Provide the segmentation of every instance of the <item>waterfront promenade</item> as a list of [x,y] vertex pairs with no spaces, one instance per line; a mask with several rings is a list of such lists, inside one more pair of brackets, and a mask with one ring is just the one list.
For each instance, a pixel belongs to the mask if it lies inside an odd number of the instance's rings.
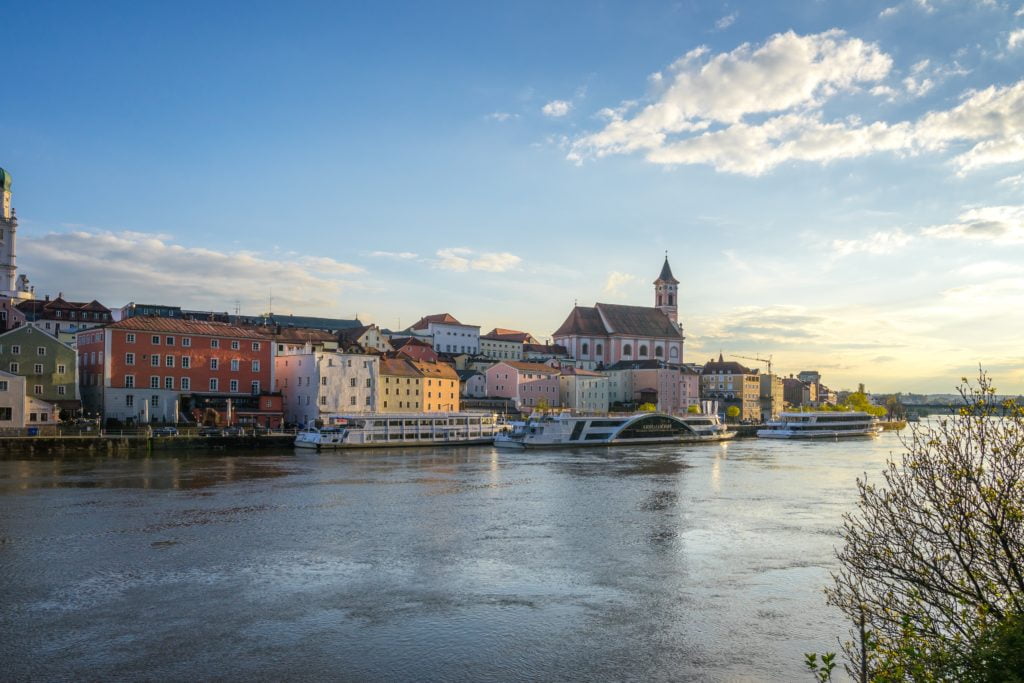
[[873,439],[818,443],[744,439],[721,444],[509,453],[488,447],[306,454],[285,450],[260,454],[187,452],[146,458],[99,458],[0,462],[0,571],[4,573],[1,655],[10,678],[194,679],[195,672],[226,680],[337,679],[360,680],[800,680],[803,652],[830,648],[846,627],[822,599],[840,517],[855,501],[854,479],[864,471],[878,472],[888,452],[900,448],[896,433]]

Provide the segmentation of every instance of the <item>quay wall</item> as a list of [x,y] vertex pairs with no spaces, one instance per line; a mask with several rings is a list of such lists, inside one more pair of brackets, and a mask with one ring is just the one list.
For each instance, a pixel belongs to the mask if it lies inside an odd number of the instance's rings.
[[183,450],[223,450],[230,449],[247,450],[291,447],[294,440],[294,435],[228,436],[205,437],[199,436],[154,437],[143,435],[97,435],[93,436],[53,436],[7,437],[0,438],[0,459],[10,460],[92,456],[111,457],[143,457],[157,453],[170,453]]

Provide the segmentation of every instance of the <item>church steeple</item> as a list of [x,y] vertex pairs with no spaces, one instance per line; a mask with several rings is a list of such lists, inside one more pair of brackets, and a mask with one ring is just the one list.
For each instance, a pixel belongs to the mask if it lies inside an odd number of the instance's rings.
[[673,277],[666,250],[665,260],[658,279],[653,283],[655,287],[655,305],[660,310],[678,327],[678,306],[677,291],[679,282]]
[[11,204],[11,175],[0,167],[0,298],[24,300],[32,297],[27,278],[23,274],[19,279],[17,275],[15,244],[16,238],[16,231],[18,223],[16,214]]

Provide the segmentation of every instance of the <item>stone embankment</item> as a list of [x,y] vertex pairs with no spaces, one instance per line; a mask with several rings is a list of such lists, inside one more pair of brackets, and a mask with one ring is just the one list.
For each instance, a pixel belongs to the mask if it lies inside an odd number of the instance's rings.
[[0,459],[20,459],[95,456],[120,457],[144,457],[155,453],[170,452],[181,450],[221,450],[232,449],[236,454],[246,450],[291,447],[295,435],[285,434],[234,436],[187,436],[155,437],[143,434],[105,434],[82,436],[33,436],[0,438]]

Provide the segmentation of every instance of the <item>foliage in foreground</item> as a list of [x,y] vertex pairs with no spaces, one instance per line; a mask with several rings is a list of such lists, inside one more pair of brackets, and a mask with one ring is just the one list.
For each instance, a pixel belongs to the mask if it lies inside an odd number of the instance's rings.
[[[993,404],[994,389],[983,371],[975,387],[964,379],[960,391],[964,404],[959,416],[943,418],[914,428],[898,461],[888,461],[881,485],[859,478],[857,511],[845,516],[842,533],[845,546],[837,553],[840,564],[826,597],[854,623],[850,640],[843,645],[847,671],[859,681],[1024,681],[1024,418],[1018,406]],[[810,656],[805,663],[820,681],[822,668]]]

